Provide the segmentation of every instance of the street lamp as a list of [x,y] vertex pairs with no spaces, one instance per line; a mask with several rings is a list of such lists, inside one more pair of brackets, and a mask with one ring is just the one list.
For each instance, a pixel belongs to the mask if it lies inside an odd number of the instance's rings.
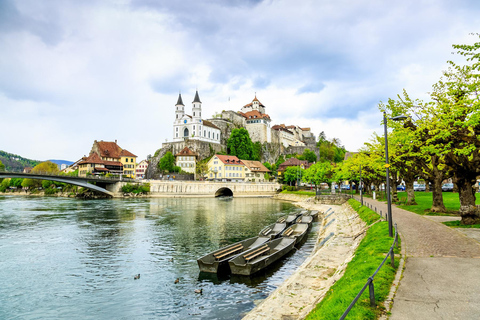
[[362,207],[363,205],[363,190],[362,175],[362,167],[360,164],[360,181],[359,186],[360,190],[361,202]]
[[[384,123],[385,145],[385,156],[386,180],[387,202],[387,208],[388,212],[387,212],[389,232],[389,237],[393,237],[392,213],[391,206],[390,186],[389,177],[389,167],[390,167],[388,159],[388,149],[387,126],[387,121],[386,114],[385,112],[383,113],[384,119]],[[408,118],[409,117],[402,115],[401,115],[393,117],[389,119],[391,120],[396,121],[404,120]]]

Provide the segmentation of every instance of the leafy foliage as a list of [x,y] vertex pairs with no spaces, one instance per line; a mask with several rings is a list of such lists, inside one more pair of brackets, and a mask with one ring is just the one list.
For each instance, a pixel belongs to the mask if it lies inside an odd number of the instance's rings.
[[257,145],[254,149],[254,145],[251,140],[248,131],[244,128],[237,128],[232,130],[230,137],[227,142],[227,154],[236,156],[240,159],[245,160],[255,160],[259,159],[261,150],[261,144],[260,147],[260,151],[258,151]]
[[169,150],[160,160],[158,164],[158,168],[164,172],[174,172],[175,162],[175,158],[171,152]]
[[125,193],[144,194],[146,194],[150,192],[150,185],[149,183],[139,184],[133,184],[127,183],[126,185],[122,186],[121,190]]
[[291,166],[286,168],[286,169],[283,173],[283,182],[286,183],[292,184],[296,184],[297,180],[299,181],[303,178],[302,177],[304,171],[305,170],[298,166]]
[[332,181],[334,170],[333,172],[333,167],[330,163],[326,162],[320,163],[321,162],[311,165],[308,169],[304,170],[303,176],[301,180],[307,183],[312,183],[316,186],[322,183],[326,183],[330,185]]
[[343,161],[346,151],[345,147],[341,143],[340,139],[334,138],[332,140],[328,140],[323,130],[319,135],[319,140],[318,138],[317,146],[319,149],[320,156],[319,161],[323,162],[328,161],[337,163]]

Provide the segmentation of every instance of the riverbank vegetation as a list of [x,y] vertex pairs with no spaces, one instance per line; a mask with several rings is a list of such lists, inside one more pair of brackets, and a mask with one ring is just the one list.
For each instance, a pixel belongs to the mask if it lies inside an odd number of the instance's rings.
[[[377,222],[380,218],[378,214],[365,206],[361,207],[357,200],[350,199],[349,204],[356,210],[363,221],[370,226],[356,251],[354,258],[349,263],[342,278],[339,279],[331,288],[323,299],[307,317],[306,319],[339,319],[369,278],[375,271],[383,260],[392,245],[393,239],[388,236],[388,223],[384,221]],[[387,261],[374,278],[375,298],[378,307],[374,308],[370,307],[369,292],[367,288],[350,312],[347,319],[376,319],[384,312],[384,308],[380,305],[387,299],[399,262],[396,258],[394,269]],[[399,252],[400,247],[395,249],[395,253]]]
[[137,184],[133,184],[127,183],[126,185],[122,186],[121,190],[123,193],[142,194],[146,194],[150,192],[150,185],[149,183]]

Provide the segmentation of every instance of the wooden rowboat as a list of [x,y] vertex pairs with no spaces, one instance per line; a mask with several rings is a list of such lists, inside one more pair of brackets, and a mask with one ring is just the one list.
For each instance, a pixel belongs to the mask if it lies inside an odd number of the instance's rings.
[[279,218],[277,221],[277,223],[286,223],[288,227],[289,226],[296,222],[296,220],[299,215],[300,217],[300,213],[296,213],[292,214],[287,215],[289,216]]
[[281,235],[282,237],[291,238],[295,239],[295,245],[300,244],[305,240],[306,240],[306,236],[308,232],[309,228],[309,224],[305,223],[299,223],[293,225],[289,227],[284,231],[283,231]]
[[260,237],[269,237],[272,239],[273,239],[279,236],[282,231],[287,227],[287,225],[284,221],[283,223],[275,223],[268,226],[261,230],[259,234]]
[[283,238],[272,240],[256,248],[244,252],[230,260],[229,264],[232,274],[243,275],[251,275],[265,268],[282,257],[294,248],[295,242],[294,238]]
[[318,218],[319,211],[317,210],[313,210],[309,212],[308,215],[313,217],[314,220],[317,220]]
[[313,217],[309,215],[302,215],[296,220],[296,224],[307,224],[309,226],[311,225],[313,221]]
[[237,255],[248,250],[253,249],[269,241],[271,237],[254,237],[233,244],[222,248],[208,254],[196,260],[201,272],[218,273],[227,273],[230,271],[229,268],[228,261]]

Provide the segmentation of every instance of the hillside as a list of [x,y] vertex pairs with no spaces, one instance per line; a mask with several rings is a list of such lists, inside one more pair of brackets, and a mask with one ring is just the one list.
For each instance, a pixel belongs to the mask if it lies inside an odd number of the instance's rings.
[[9,171],[20,172],[26,167],[33,167],[40,163],[41,161],[24,158],[18,155],[13,154],[0,150],[0,160],[5,166],[5,170]]

